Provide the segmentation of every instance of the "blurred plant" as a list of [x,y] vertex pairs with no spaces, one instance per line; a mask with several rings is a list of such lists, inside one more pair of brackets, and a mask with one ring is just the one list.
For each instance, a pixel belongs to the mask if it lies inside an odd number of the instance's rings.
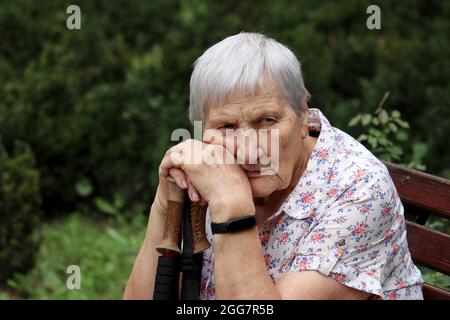
[[101,197],[96,197],[95,202],[97,208],[100,212],[111,215],[115,216],[119,216],[120,211],[123,207],[124,203],[123,197],[118,193],[114,195],[114,200],[111,202]]
[[84,178],[77,182],[76,186],[75,184],[76,193],[82,197],[87,197],[91,195],[93,191],[93,188],[91,183],[89,179],[88,178]]
[[422,276],[425,282],[433,285],[448,291],[450,291],[450,276],[447,275],[422,266],[419,266],[420,271],[421,269]]
[[[113,197],[112,201],[100,196],[96,196],[94,200],[95,207],[94,209],[100,213],[115,217],[115,218],[121,222],[124,222],[129,216],[133,215],[133,212],[126,209],[125,206],[125,196],[120,192],[116,192]],[[84,177],[75,185],[75,189],[78,195],[85,198],[90,197],[94,192],[94,188],[88,178]],[[85,212],[93,209],[88,206],[80,205],[80,211]],[[142,211],[141,206],[138,205],[134,207],[134,213],[141,213]]]
[[22,142],[16,141],[12,152],[7,152],[0,138],[0,259],[0,283],[4,282],[8,277],[17,272],[25,272],[32,268],[34,264],[36,252],[39,246],[39,238],[33,232],[39,225],[42,214],[40,209],[41,201],[39,185],[39,174],[35,166],[35,162],[33,154],[29,146]]
[[426,222],[426,226],[430,228],[450,235],[450,224],[448,220],[448,219],[443,218],[436,216],[430,216],[427,220]]
[[[126,221],[122,222],[117,219],[82,215],[76,212],[69,216],[45,224],[39,233],[42,237],[42,243],[37,255],[37,264],[28,274],[17,274],[7,282],[9,291],[13,291],[16,296],[24,298],[37,299],[121,299],[135,258],[143,241],[146,228],[146,217],[142,215],[135,215]],[[66,270],[69,265],[79,265],[81,272],[81,290],[68,290],[66,286],[67,275]]]
[[[381,159],[385,161],[399,163],[405,160],[404,144],[409,138],[409,131],[410,127],[409,123],[401,118],[401,114],[397,109],[389,112],[383,107],[390,94],[389,90],[384,95],[377,108],[372,114],[368,113],[362,113],[358,114],[349,121],[348,126],[353,127],[359,124],[366,130],[364,133],[360,134],[357,140],[368,144],[372,152]],[[426,144],[419,142],[415,142],[412,147],[412,153],[409,160],[405,165],[411,168],[422,170],[426,170],[426,166],[421,162],[426,154],[428,149]]]

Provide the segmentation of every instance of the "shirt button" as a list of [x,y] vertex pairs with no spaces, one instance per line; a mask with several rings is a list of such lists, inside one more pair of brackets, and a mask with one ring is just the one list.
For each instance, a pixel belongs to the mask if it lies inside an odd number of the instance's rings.
[[341,246],[345,246],[346,242],[345,239],[339,239],[338,241],[338,245]]

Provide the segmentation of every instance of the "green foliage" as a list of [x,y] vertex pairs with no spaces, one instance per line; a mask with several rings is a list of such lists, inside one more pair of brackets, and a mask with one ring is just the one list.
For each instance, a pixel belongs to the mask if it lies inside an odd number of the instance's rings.
[[[131,5],[126,1],[116,2],[102,1],[94,3],[90,1],[81,2],[83,23],[81,31],[68,31],[65,25],[67,1],[39,2],[23,1],[2,3],[0,13],[0,73],[6,85],[0,87],[0,131],[8,148],[15,139],[26,141],[34,151],[41,177],[44,210],[47,215],[71,212],[86,204],[95,207],[96,196],[111,199],[117,193],[123,194],[127,208],[143,212],[143,204],[149,201],[157,179],[156,169],[163,153],[170,143],[170,130],[186,125],[185,108],[187,100],[186,89],[190,62],[185,59],[179,63],[170,60],[185,49],[170,48],[180,40],[167,38],[166,29],[177,17],[173,13],[177,6],[174,1]],[[92,190],[82,193],[83,186],[78,184],[83,179],[90,181]],[[183,64],[183,77],[179,72],[178,64]]]
[[92,193],[93,189],[92,185],[88,179],[84,178],[78,182],[75,186],[75,189],[79,196],[80,195],[82,197],[86,197],[90,195]]
[[124,205],[124,201],[123,197],[119,194],[116,194],[113,202],[110,202],[100,197],[95,198],[95,203],[98,210],[103,213],[115,216],[119,216],[120,213]]
[[[379,149],[378,153],[417,168],[427,168],[428,172],[450,178],[448,143],[450,132],[449,48],[447,37],[449,26],[450,2],[411,0],[407,5],[394,1],[379,1],[382,12],[382,30],[370,31],[365,26],[367,5],[373,4],[369,0],[323,1],[310,0],[294,1],[241,1],[155,0],[77,1],[82,13],[81,31],[69,31],[66,27],[66,7],[74,2],[64,0],[44,1],[18,0],[0,2],[0,135],[7,150],[12,150],[17,139],[29,145],[36,160],[35,166],[40,176],[39,185],[28,190],[40,188],[43,210],[47,217],[66,214],[75,210],[88,214],[99,212],[118,218],[129,212],[142,213],[153,197],[158,180],[157,169],[164,153],[170,144],[170,133],[174,128],[189,127],[187,116],[189,78],[193,63],[205,49],[226,37],[244,30],[262,32],[280,41],[292,49],[302,62],[306,86],[312,94],[311,106],[321,108],[335,126],[343,128],[352,114],[363,114],[349,131],[354,137],[366,133],[368,146]],[[391,93],[388,101],[399,111],[372,113],[373,108],[388,89]],[[0,200],[14,203],[16,194],[1,191]],[[10,220],[18,211],[7,211],[6,228],[15,228]],[[38,189],[26,203],[36,206]],[[6,212],[0,202],[1,217]],[[57,249],[65,253],[66,247],[61,246]]]
[[29,147],[25,144],[21,142],[16,142],[13,150],[10,154],[4,148],[0,138],[0,251],[0,282],[2,282],[15,272],[23,272],[29,270],[33,265],[35,258],[35,253],[38,248],[40,238],[33,236],[33,232],[39,225],[41,214],[40,206],[41,202],[39,186],[39,174],[35,167],[34,157]]
[[[372,152],[381,159],[390,162],[400,163],[405,159],[404,144],[408,139],[410,133],[409,131],[410,127],[409,123],[401,118],[401,114],[398,110],[394,110],[389,113],[384,107],[384,104],[391,93],[386,92],[383,97],[377,108],[372,114],[368,113],[362,113],[358,114],[349,121],[348,127],[353,127],[359,124],[366,129],[365,133],[360,134],[358,138],[359,142],[367,143]],[[405,165],[420,170],[425,170],[427,167],[421,162],[427,152],[428,148],[426,144],[419,142],[415,142],[412,147],[411,160]]]
[[450,235],[450,224],[448,220],[447,219],[436,216],[430,216],[427,220],[426,225],[427,227]]
[[433,285],[448,291],[450,291],[450,276],[444,274],[422,266],[418,266],[421,271],[423,279],[425,282]]
[[[100,220],[75,213],[65,218],[44,225],[40,233],[42,237],[42,244],[38,253],[36,266],[26,275],[16,275],[6,283],[20,297],[34,299],[121,299],[135,258],[144,238],[146,221],[143,215],[136,215],[131,220],[121,221],[114,219]],[[69,265],[79,265],[81,274],[81,290],[69,290],[66,285],[66,281],[69,276],[66,272]]]
[[[307,0],[299,2],[285,0],[254,2],[237,0],[223,2],[185,1],[166,0],[162,1],[78,1],[82,14],[82,30],[70,31],[65,26],[65,9],[72,2],[63,0],[49,1],[18,0],[2,2],[0,16],[0,84],[0,132],[8,149],[17,138],[28,143],[34,152],[40,174],[44,210],[47,215],[67,213],[85,206],[88,212],[96,208],[96,197],[111,200],[120,192],[127,209],[142,211],[153,195],[157,184],[157,168],[164,152],[171,143],[169,133],[175,128],[189,126],[186,115],[191,65],[206,48],[226,37],[244,30],[262,32],[277,39],[292,49],[303,63],[306,84],[313,96],[311,105],[320,107],[336,127],[344,127],[350,114],[369,112],[386,90],[391,90],[390,101],[413,127],[408,137],[402,136],[402,125],[396,122],[390,123],[391,131],[398,127],[398,139],[425,143],[412,148],[431,173],[440,174],[448,168],[450,160],[446,141],[450,134],[449,109],[445,107],[450,99],[447,31],[450,8],[449,2],[412,0],[407,7],[399,3],[383,1],[379,4],[382,10],[382,30],[370,31],[365,27],[366,9],[370,1],[349,0],[340,2]],[[79,183],[84,178],[90,182],[92,189],[85,196]],[[385,146],[400,158],[399,150],[391,146]]]

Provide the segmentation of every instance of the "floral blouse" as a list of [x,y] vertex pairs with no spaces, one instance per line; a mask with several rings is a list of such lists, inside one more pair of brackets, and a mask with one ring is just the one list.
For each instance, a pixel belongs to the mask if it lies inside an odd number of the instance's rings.
[[[345,285],[374,295],[383,299],[423,299],[421,287],[423,282],[420,271],[413,263],[408,248],[402,203],[386,168],[374,155],[355,139],[338,129],[331,126],[329,122],[318,109],[309,109],[320,116],[321,130],[305,170],[297,185],[276,213],[267,220],[259,228],[260,241],[268,272],[275,283],[285,272],[301,272],[305,270],[314,270]],[[212,245],[204,254],[201,282],[201,299],[215,299],[214,280],[214,242],[210,227],[210,215],[208,210],[206,225],[207,236]]]

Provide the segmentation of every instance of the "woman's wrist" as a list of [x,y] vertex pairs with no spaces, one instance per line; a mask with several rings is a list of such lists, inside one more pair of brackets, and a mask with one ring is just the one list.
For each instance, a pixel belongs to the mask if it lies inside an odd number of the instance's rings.
[[230,199],[226,198],[222,198],[215,201],[211,201],[209,204],[211,212],[211,222],[216,223],[220,223],[225,222],[231,219],[241,217],[247,215],[255,214],[255,206],[252,198],[241,198],[243,199],[235,198]]
[[150,211],[150,214],[147,227],[146,236],[144,241],[149,244],[154,245],[162,239],[165,226],[165,222],[166,220],[165,216],[165,212],[155,197],[154,203],[153,201]]

